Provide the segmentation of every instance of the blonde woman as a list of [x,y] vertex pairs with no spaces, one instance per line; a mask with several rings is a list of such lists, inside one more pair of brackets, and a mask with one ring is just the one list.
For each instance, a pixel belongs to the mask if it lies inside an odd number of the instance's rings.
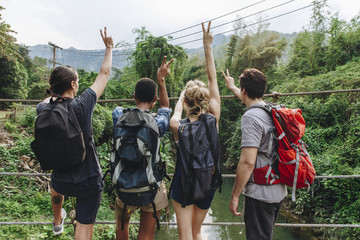
[[[187,117],[186,122],[194,122],[200,120],[199,118],[210,118],[214,124],[209,126],[217,137],[219,119],[220,117],[220,96],[217,83],[215,65],[212,50],[212,44],[213,36],[210,30],[210,26],[211,22],[209,22],[207,31],[202,22],[203,36],[203,41],[208,78],[208,87],[202,82],[198,80],[189,81],[186,85],[184,90],[181,94],[175,108],[174,113],[170,121],[170,128],[173,133],[175,141],[178,142],[179,130],[182,126],[183,121],[181,118],[184,107]],[[193,239],[198,240],[202,239],[201,234],[201,226],[210,206],[214,196],[215,190],[211,191],[203,199],[199,200],[189,199],[185,202],[183,201],[184,197],[187,193],[183,189],[181,182],[182,174],[181,167],[178,163],[174,175],[171,192],[172,203],[176,214],[179,235],[179,239]],[[178,143],[178,147],[182,147]]]

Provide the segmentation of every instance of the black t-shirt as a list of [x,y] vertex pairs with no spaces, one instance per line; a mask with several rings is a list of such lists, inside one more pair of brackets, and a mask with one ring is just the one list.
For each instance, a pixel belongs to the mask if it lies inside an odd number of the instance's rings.
[[[83,132],[84,140],[87,147],[87,151],[86,156],[84,162],[80,165],[73,167],[66,171],[56,171],[54,170],[51,177],[53,181],[67,183],[79,183],[88,180],[89,178],[101,176],[101,170],[98,158],[95,149],[95,145],[90,143],[94,140],[92,140],[92,117],[95,105],[97,100],[96,94],[91,88],[87,88],[81,95],[74,98],[71,102],[71,106],[72,106],[77,117],[81,128]],[[38,104],[36,109],[38,115],[42,109],[46,106],[46,102]]]

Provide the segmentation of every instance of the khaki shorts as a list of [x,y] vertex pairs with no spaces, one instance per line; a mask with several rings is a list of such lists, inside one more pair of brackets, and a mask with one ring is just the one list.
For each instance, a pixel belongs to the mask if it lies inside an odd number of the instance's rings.
[[[162,181],[159,188],[158,192],[155,197],[154,202],[157,211],[167,207],[168,205],[168,200],[166,187],[163,181]],[[127,213],[125,214],[130,214],[132,213],[139,208],[142,210],[140,211],[149,212],[153,212],[153,209],[152,204],[148,204],[148,205],[140,207],[137,206],[128,206],[127,204],[126,209]],[[115,214],[116,218],[117,218],[121,216],[124,207],[124,203],[117,197],[116,198]]]

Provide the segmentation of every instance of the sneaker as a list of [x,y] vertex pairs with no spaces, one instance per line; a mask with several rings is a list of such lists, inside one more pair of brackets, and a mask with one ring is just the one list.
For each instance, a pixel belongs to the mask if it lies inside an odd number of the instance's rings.
[[61,219],[61,224],[56,226],[54,224],[54,220],[52,224],[53,226],[53,231],[54,235],[58,235],[62,234],[62,233],[64,229],[63,225],[64,223],[64,221],[66,217],[66,212],[62,207],[61,213],[62,221]]

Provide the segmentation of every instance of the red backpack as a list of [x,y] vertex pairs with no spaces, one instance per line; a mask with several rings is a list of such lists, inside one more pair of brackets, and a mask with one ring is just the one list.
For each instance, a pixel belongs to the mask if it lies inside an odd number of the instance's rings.
[[[269,104],[262,107],[257,105],[252,107],[258,107],[267,111],[271,116],[274,122],[275,127],[273,133],[273,139],[270,139],[269,148],[272,152],[268,152],[270,160],[267,166],[260,168],[255,168],[253,172],[253,179],[254,183],[264,185],[269,185],[282,183],[288,186],[292,187],[292,201],[295,201],[295,192],[297,188],[301,188],[310,187],[310,184],[314,181],[316,173],[309,154],[306,149],[305,144],[301,139],[305,131],[305,122],[300,109],[289,109],[282,105],[271,105]],[[274,139],[275,141],[276,147],[272,148]],[[271,165],[271,159],[275,159],[275,161]]]

